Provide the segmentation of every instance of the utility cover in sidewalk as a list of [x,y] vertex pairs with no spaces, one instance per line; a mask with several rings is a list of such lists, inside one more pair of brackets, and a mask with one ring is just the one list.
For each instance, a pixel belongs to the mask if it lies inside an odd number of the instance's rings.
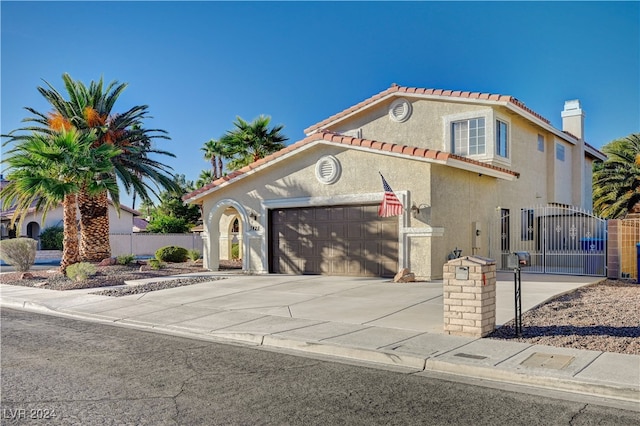
[[540,353],[534,353],[520,364],[529,367],[545,368],[554,369],[560,370],[565,368],[571,364],[575,357],[564,355]]

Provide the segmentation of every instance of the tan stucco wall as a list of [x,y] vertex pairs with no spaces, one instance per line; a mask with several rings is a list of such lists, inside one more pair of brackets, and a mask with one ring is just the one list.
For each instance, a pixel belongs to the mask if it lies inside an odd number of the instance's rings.
[[[389,118],[388,107],[396,98],[390,99],[347,119],[328,129],[339,132],[361,129],[363,138],[446,151],[450,151],[450,122],[461,117],[484,116],[486,120],[486,155],[474,159],[521,173],[517,182],[504,182],[498,187],[500,205],[538,205],[550,203],[560,203],[587,207],[591,205],[591,182],[583,164],[584,150],[579,146],[562,140],[552,133],[504,107],[470,104],[462,102],[416,99],[404,97],[412,103],[412,115],[404,122],[399,123]],[[495,155],[495,119],[506,121],[509,125],[509,159],[503,159]],[[555,157],[555,143],[561,143],[565,148],[565,162],[558,162]],[[544,135],[545,151],[540,153],[537,146],[538,134]]]
[[[208,219],[214,206],[222,200],[230,199],[239,204],[248,211],[260,212],[259,222],[261,229],[248,235],[249,254],[248,265],[252,271],[261,271],[265,254],[263,250],[267,243],[267,228],[268,211],[263,208],[262,201],[280,200],[285,203],[298,199],[302,207],[312,197],[317,205],[360,204],[378,204],[382,198],[382,183],[378,171],[382,172],[394,191],[409,202],[431,207],[430,190],[430,164],[398,158],[385,155],[326,145],[317,145],[292,158],[281,161],[275,166],[246,177],[227,187],[219,190],[203,200],[205,226],[210,239],[209,246],[219,237],[215,230],[221,223],[210,223]],[[431,259],[429,237],[415,236],[409,239],[411,246],[407,251],[411,258],[406,261],[413,269],[412,258],[421,260],[415,273],[419,276],[428,276],[432,267],[423,261]],[[329,185],[322,184],[316,178],[315,168],[317,160],[326,155],[332,155],[340,162],[342,170],[339,181]],[[410,213],[405,214],[400,223],[401,228],[427,229],[431,222],[431,213],[424,206],[419,218],[413,218]],[[373,197],[365,201],[355,198],[360,194],[369,194]]]
[[487,106],[439,101],[406,99],[412,103],[412,114],[406,121],[399,123],[389,118],[388,111],[389,105],[397,98],[393,98],[361,114],[354,117],[334,128],[329,127],[330,130],[341,132],[361,128],[363,138],[395,143],[425,148],[449,151],[449,141],[445,139],[445,125],[442,118],[444,116],[474,111],[486,111],[491,109]]
[[572,163],[573,161],[571,145],[557,139],[556,143],[565,147],[565,161],[556,160],[555,149],[556,149],[554,145],[554,163],[556,179],[555,180],[555,196],[553,202],[572,205],[574,201],[573,196],[573,172]]
[[[432,214],[434,226],[440,226],[444,228],[444,233],[443,237],[432,240],[432,253],[431,262],[435,270],[431,271],[435,278],[441,278],[442,267],[447,260],[447,256],[456,248],[462,249],[462,256],[471,255],[488,256],[490,230],[496,217],[495,208],[498,204],[497,179],[443,166],[433,166],[432,179],[432,199],[433,203]],[[474,250],[472,244],[473,222],[478,222],[481,233],[477,240],[479,247]]]

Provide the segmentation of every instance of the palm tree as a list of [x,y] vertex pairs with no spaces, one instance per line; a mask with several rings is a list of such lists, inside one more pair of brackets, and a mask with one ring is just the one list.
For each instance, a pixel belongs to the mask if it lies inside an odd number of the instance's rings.
[[[18,129],[49,134],[73,126],[83,132],[93,130],[97,134],[93,148],[106,144],[115,146],[121,149],[121,154],[111,159],[118,181],[123,185],[126,192],[139,194],[143,200],[149,198],[151,193],[157,196],[156,188],[175,189],[169,166],[149,158],[151,154],[175,156],[169,152],[153,148],[152,139],[169,139],[164,130],[156,129],[145,129],[142,125],[143,120],[148,117],[146,105],[136,106],[121,114],[113,114],[112,109],[119,96],[128,85],[114,81],[104,87],[102,78],[97,82],[92,81],[88,87],[81,82],[73,80],[68,74],[64,74],[63,79],[68,97],[67,101],[52,85],[45,81],[47,87],[38,87],[38,90],[53,107],[53,111],[46,114],[41,113],[31,108],[25,108],[35,116],[23,120],[34,123],[35,126]],[[81,241],[80,252],[82,260],[98,261],[110,256],[109,231],[109,195],[114,196],[107,191],[90,195],[86,188],[82,188],[78,195],[78,201],[81,217]],[[17,141],[24,137],[11,132],[9,142]]]
[[593,192],[595,212],[608,219],[621,218],[631,211],[634,206],[640,202],[640,132],[623,138],[615,140],[604,146],[601,150],[607,155],[607,159],[602,163],[594,167],[593,180],[594,192]]
[[275,126],[269,130],[270,117],[261,115],[249,123],[238,116],[234,123],[235,129],[226,132],[219,141],[227,148],[229,153],[233,158],[228,165],[229,169],[236,170],[279,150],[285,147],[284,142],[289,139],[281,133],[284,126],[280,125]]
[[196,180],[195,185],[196,189],[197,189],[201,188],[210,183],[213,182],[216,178],[211,170],[203,170],[200,174],[197,181]]
[[218,178],[222,177],[223,173],[223,158],[228,158],[228,151],[224,144],[223,144],[218,140],[212,139],[207,141],[201,149],[204,153],[204,158],[210,161],[212,166],[213,177]]
[[11,204],[15,206],[14,222],[18,216],[21,223],[32,206],[43,213],[43,219],[49,210],[56,207],[62,203],[64,232],[63,239],[63,251],[60,268],[63,273],[70,264],[77,263],[79,259],[78,232],[76,219],[77,195],[81,188],[92,194],[109,190],[114,196],[117,203],[118,190],[111,159],[120,154],[120,150],[111,145],[105,145],[91,149],[96,137],[94,131],[81,133],[72,127],[68,130],[49,134],[33,133],[28,139],[21,139],[17,145],[9,151],[3,161],[11,170],[7,177],[9,182],[0,192],[4,208]]

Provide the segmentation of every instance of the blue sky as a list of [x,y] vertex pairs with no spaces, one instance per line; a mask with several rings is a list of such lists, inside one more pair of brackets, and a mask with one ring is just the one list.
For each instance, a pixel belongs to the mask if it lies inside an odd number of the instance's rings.
[[[640,131],[640,2],[150,2],[1,2],[1,133],[21,127],[21,120],[29,115],[24,106],[48,112],[48,105],[35,89],[46,81],[63,91],[62,74],[66,72],[86,84],[101,77],[130,84],[114,108],[119,112],[146,103],[152,116],[145,126],[167,130],[172,141],[160,141],[157,147],[173,152],[178,157],[161,159],[190,180],[196,180],[201,170],[209,167],[200,150],[204,142],[229,130],[237,115],[249,121],[261,114],[271,115],[273,124],[283,124],[290,144],[305,137],[302,130],[389,87],[393,82],[406,86],[511,94],[561,128],[560,112],[566,99],[580,99],[585,113],[585,139],[597,149],[614,139]],[[122,201],[129,205],[130,198],[123,194]]]

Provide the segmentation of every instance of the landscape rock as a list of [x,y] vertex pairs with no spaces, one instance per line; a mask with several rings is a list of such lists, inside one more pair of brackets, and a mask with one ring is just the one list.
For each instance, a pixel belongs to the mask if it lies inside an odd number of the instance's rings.
[[20,277],[21,280],[25,280],[34,278],[33,274],[29,272],[25,272],[21,274]]
[[415,282],[416,281],[415,276],[415,274],[411,273],[409,269],[407,268],[402,268],[394,277],[394,282],[397,283]]
[[117,261],[117,259],[115,258],[106,258],[104,259],[97,265],[102,267],[105,266],[109,266],[116,265]]

